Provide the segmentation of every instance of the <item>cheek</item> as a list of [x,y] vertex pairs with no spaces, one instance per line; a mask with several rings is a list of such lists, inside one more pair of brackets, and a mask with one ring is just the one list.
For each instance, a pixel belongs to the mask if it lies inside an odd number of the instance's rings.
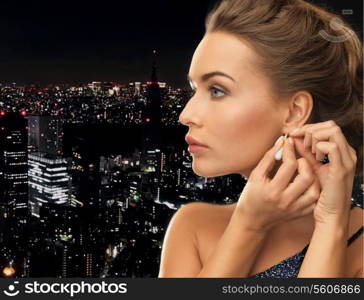
[[232,115],[231,122],[235,125],[231,127],[231,131],[234,136],[236,141],[243,141],[253,136],[257,138],[263,134],[267,129],[272,126],[272,115],[270,110],[265,107],[263,107],[256,105],[245,106],[245,107],[241,109],[236,109]]
[[225,163],[232,168],[238,168],[249,169],[253,168],[265,153],[273,145],[270,145],[276,134],[279,126],[277,120],[277,114],[267,107],[264,107],[256,105],[252,105],[237,109],[232,112],[228,121],[226,120],[224,127],[225,128],[223,138],[226,142],[225,153],[229,151],[229,155],[225,155]]

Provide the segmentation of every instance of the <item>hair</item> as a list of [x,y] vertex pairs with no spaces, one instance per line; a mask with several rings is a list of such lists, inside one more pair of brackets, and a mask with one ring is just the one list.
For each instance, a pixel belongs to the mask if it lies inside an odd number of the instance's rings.
[[332,120],[340,127],[349,144],[355,149],[357,157],[356,176],[362,176],[363,172],[363,67],[362,55],[363,51],[362,43],[350,25],[340,16],[325,8],[300,0],[221,0],[216,3],[207,15],[205,22],[205,34],[219,31],[229,33],[248,42],[257,54],[257,68],[270,78],[273,91],[278,97],[283,99],[301,90],[305,90],[310,93],[313,99],[313,107],[307,123],[314,123]]

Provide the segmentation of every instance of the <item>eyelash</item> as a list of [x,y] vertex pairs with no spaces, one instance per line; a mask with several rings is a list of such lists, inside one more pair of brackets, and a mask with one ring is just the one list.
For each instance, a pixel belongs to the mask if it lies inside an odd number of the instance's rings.
[[[222,90],[217,88],[213,86],[211,86],[207,89],[210,91],[217,91],[223,93],[224,95],[228,94]],[[193,95],[195,94],[196,90],[194,89],[192,89]],[[211,97],[214,98],[221,98],[224,96],[219,96],[221,97]]]

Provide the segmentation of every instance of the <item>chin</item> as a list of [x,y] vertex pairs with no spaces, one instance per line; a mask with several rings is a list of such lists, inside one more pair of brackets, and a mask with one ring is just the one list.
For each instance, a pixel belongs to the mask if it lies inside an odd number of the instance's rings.
[[244,162],[242,163],[237,161],[219,160],[220,161],[210,159],[208,160],[202,160],[202,158],[192,158],[192,169],[194,173],[198,176],[206,178],[210,178],[229,175],[236,174],[240,175],[247,179],[248,179],[252,169],[252,166],[247,164]]
[[210,178],[222,176],[233,174],[234,173],[230,171],[225,169],[225,170],[220,169],[211,167],[206,168],[199,166],[201,167],[198,167],[194,164],[192,164],[192,169],[195,174],[201,177],[208,178]]

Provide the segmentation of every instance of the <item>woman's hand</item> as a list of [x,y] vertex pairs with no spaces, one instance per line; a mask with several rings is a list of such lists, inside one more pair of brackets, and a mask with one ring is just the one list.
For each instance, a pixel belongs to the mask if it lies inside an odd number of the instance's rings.
[[[236,210],[242,214],[250,228],[255,230],[264,231],[277,223],[296,218],[312,213],[314,206],[318,199],[321,191],[318,180],[315,176],[312,168],[305,158],[296,158],[293,142],[285,141],[282,136],[273,147],[265,154],[256,167],[251,173],[242,193],[237,203]],[[269,174],[277,162],[274,157],[275,153],[280,149],[283,143],[283,162],[272,179]]]
[[[333,121],[312,124],[307,124],[296,130],[291,132],[290,136],[294,139],[296,148],[299,154],[309,162],[314,172],[320,181],[321,193],[317,205],[314,210],[315,224],[329,222],[333,220],[340,220],[349,216],[353,183],[354,179],[357,160],[356,152],[348,143],[339,126]],[[323,165],[320,161],[324,158],[325,154],[328,155],[329,163]]]

